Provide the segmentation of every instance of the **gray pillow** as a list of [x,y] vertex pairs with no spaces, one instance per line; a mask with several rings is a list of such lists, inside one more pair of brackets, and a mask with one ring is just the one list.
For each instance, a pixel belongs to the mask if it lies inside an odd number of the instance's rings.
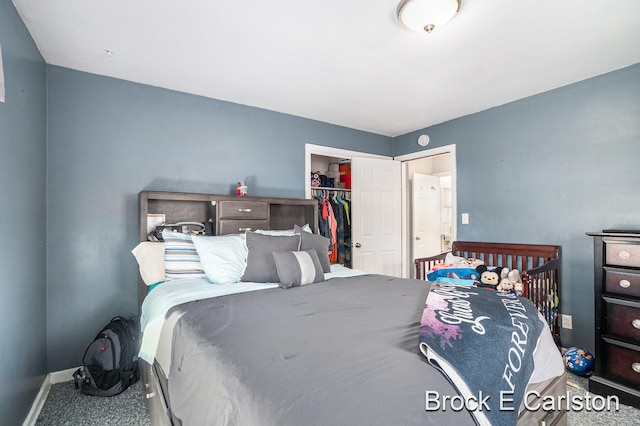
[[297,225],[294,225],[294,233],[301,235],[301,241],[300,250],[304,251],[308,250],[315,249],[323,271],[326,273],[331,272],[331,265],[328,253],[330,242],[330,240],[324,236],[307,232]]
[[279,277],[280,287],[285,288],[295,287],[308,284],[324,281],[324,275],[316,251],[312,249],[305,251],[273,252],[273,255]]
[[247,265],[241,280],[245,282],[256,282],[279,283],[278,273],[272,253],[282,251],[295,251],[299,250],[300,242],[300,235],[282,236],[273,236],[252,232],[246,232],[246,242],[248,250],[247,257]]

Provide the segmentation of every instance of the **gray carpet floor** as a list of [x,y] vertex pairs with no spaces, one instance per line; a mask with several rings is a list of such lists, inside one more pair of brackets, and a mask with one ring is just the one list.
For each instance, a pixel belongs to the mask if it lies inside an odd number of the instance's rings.
[[[618,411],[587,411],[585,410],[581,412],[569,411],[568,416],[568,426],[590,426],[594,425],[603,426],[636,426],[640,425],[640,410],[635,408],[620,404]],[[584,401],[584,397],[587,393],[588,385],[588,381],[586,378],[570,374],[569,373],[567,381],[578,386],[578,388],[567,386],[568,398],[572,398],[579,395],[581,401]]]
[[75,388],[74,381],[52,384],[46,401],[37,420],[36,425],[84,426],[97,425],[122,426],[126,425],[137,426],[147,426],[151,424],[146,405],[145,389],[143,383],[139,381],[120,394],[112,397],[97,397],[85,395]]
[[[52,386],[50,392],[37,421],[36,425],[63,425],[67,426],[90,425],[113,425],[121,426],[125,425],[146,426],[151,424],[146,407],[145,391],[144,386],[140,381],[119,395],[108,398],[87,396],[82,394],[75,387],[73,382],[64,382]],[[569,411],[568,416],[568,425],[572,426],[597,425],[633,426],[640,425],[640,410],[620,404],[620,410],[616,412],[603,411],[599,412],[577,412]],[[588,388],[587,379],[572,374],[567,380],[579,387],[567,386],[570,399],[574,395],[585,396]]]

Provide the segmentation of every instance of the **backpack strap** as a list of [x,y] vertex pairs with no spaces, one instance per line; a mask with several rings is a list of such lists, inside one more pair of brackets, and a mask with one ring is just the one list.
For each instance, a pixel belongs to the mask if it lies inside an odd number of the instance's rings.
[[77,389],[79,389],[79,381],[83,381],[84,383],[85,378],[84,367],[81,367],[73,373],[74,382],[76,390]]
[[121,379],[124,384],[126,388],[135,383],[140,379],[140,373],[136,360],[134,363],[134,368],[131,370],[120,370]]

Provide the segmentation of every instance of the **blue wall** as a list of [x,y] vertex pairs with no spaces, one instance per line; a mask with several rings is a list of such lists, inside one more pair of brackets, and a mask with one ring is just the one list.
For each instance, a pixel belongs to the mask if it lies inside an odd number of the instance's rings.
[[46,184],[46,66],[11,1],[0,1],[0,43],[3,59],[6,103],[0,103],[0,222],[3,226],[0,253],[0,311],[2,315],[0,322],[0,416],[2,424],[20,424],[27,414],[47,371],[46,358],[46,260],[45,256]]
[[[573,316],[573,330],[562,330],[563,344],[584,346],[592,350],[594,345],[593,264],[593,242],[584,232],[613,228],[640,229],[640,63],[627,68],[395,138],[392,152],[396,156],[420,150],[416,142],[419,134],[430,134],[430,148],[456,143],[457,173],[458,240],[510,242],[562,245],[563,259],[563,283],[562,312]],[[470,225],[462,225],[458,219],[463,211],[470,214]]]
[[137,314],[137,268],[130,250],[137,244],[137,193],[143,189],[228,194],[234,193],[237,181],[246,180],[250,195],[265,196],[304,197],[304,144],[309,143],[391,156],[390,138],[292,116],[65,69],[49,65],[48,185],[47,246],[48,369],[54,371],[79,365],[85,347],[101,326],[115,314]]

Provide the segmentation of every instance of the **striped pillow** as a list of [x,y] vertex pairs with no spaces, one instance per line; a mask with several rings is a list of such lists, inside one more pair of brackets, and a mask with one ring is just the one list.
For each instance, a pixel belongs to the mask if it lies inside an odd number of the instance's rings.
[[197,251],[190,235],[166,230],[163,230],[162,235],[165,245],[165,253],[164,257],[165,265],[165,281],[180,278],[205,278],[206,276]]
[[315,249],[304,251],[272,252],[280,281],[280,287],[285,288],[295,287],[308,284],[324,281],[324,274],[317,253]]

